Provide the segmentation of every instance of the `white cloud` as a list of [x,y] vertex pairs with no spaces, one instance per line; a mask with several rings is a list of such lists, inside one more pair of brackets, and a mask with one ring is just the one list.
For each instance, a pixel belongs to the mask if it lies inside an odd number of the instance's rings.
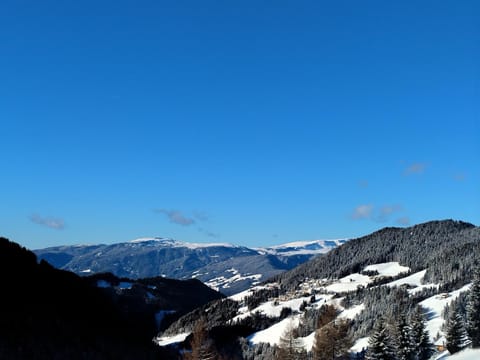
[[358,206],[354,209],[352,214],[352,218],[356,220],[362,219],[366,219],[371,218],[374,207],[370,204],[363,204]]
[[44,217],[40,215],[36,214],[32,214],[29,218],[33,223],[46,226],[50,228],[58,230],[62,230],[65,228],[65,224],[63,219],[52,217]]
[[396,220],[397,223],[401,225],[408,225],[410,224],[410,220],[409,217],[405,216],[403,217],[401,217]]
[[158,209],[154,209],[155,212],[164,214],[169,220],[172,223],[179,224],[177,225],[187,226],[191,225],[195,223],[195,219],[188,217],[184,215],[179,211],[178,210]]

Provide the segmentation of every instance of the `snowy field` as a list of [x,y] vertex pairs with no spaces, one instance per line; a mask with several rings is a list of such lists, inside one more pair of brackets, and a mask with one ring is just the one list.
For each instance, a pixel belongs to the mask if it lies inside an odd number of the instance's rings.
[[[442,312],[446,305],[450,303],[458,297],[460,293],[467,291],[470,288],[471,284],[469,284],[459,289],[449,293],[439,294],[426,299],[419,304],[425,308],[427,312],[426,316],[428,320],[426,326],[432,340],[438,332],[441,336],[442,334],[441,327],[445,321],[442,316]],[[478,359],[480,360],[480,356]]]
[[372,282],[377,278],[385,276],[395,276],[409,271],[409,267],[402,266],[397,262],[389,262],[387,263],[382,263],[369,265],[364,268],[364,271],[377,271],[378,275],[373,276],[369,276],[357,273],[351,274],[340,279],[325,287],[326,290],[332,292],[348,292],[357,290],[357,286],[365,286]]
[[300,315],[289,317],[284,319],[268,328],[253,334],[246,339],[253,344],[265,343],[269,343],[270,345],[274,345],[279,343],[281,337],[290,326],[294,327],[292,328],[298,327],[300,319]]
[[382,263],[378,264],[370,265],[364,268],[364,271],[378,271],[379,275],[384,276],[395,276],[409,271],[410,269],[411,268],[405,266],[401,266],[398,262],[390,262],[386,263]]

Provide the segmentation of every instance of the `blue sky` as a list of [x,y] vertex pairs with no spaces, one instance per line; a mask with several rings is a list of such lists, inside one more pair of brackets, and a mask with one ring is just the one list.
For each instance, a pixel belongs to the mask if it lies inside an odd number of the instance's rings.
[[4,1],[0,6],[0,67],[1,171],[0,234],[31,248],[76,243],[112,243],[144,236],[162,236],[197,242],[219,241],[254,246],[309,239],[357,237],[387,226],[403,226],[435,219],[453,218],[479,224],[480,208],[480,95],[480,4],[475,1],[240,1]]

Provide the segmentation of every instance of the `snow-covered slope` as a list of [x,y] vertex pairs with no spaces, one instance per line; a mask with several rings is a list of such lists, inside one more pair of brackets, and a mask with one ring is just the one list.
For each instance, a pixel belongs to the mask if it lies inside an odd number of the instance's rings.
[[336,247],[341,245],[347,241],[346,239],[339,239],[335,240],[322,240],[302,241],[292,242],[274,246],[269,247],[265,247],[255,248],[260,252],[276,255],[288,256],[299,255],[315,255],[324,254]]
[[480,349],[466,349],[464,350],[452,355],[450,355],[447,353],[442,354],[434,358],[436,360],[479,360],[480,358]]
[[[228,323],[235,324],[250,317],[262,315],[272,319],[277,319],[271,326],[252,333],[245,338],[253,346],[263,343],[278,345],[288,328],[294,328],[299,327],[306,311],[318,309],[325,305],[333,305],[339,310],[338,319],[344,319],[355,320],[363,311],[367,310],[364,303],[356,304],[346,309],[342,304],[343,297],[347,292],[356,291],[359,286],[364,287],[376,284],[379,279],[387,279],[393,276],[401,278],[389,282],[385,282],[377,286],[391,287],[409,285],[409,293],[413,295],[417,292],[427,288],[438,289],[438,284],[423,284],[422,280],[426,270],[408,275],[409,268],[395,262],[366,265],[361,271],[371,274],[353,273],[343,278],[334,280],[320,279],[307,279],[296,289],[278,296],[271,297],[252,308],[247,307],[247,299],[258,291],[273,290],[279,285],[274,283],[254,287],[229,297],[229,299],[239,303],[237,314],[232,317]],[[444,308],[459,296],[459,294],[468,290],[469,284],[457,290],[447,293],[437,294],[424,300],[420,304],[427,312],[427,329],[433,342],[434,337],[443,336],[441,328],[444,322],[441,314]],[[314,343],[315,332],[313,331],[298,339],[297,344],[301,344],[306,351],[311,351]],[[478,352],[465,351],[462,355],[448,356],[447,352],[437,359],[468,360]],[[351,349],[352,352],[360,352],[368,346],[368,337],[357,338]],[[160,336],[157,340],[158,344],[171,343],[183,338],[182,333],[165,336]],[[291,314],[284,318],[280,316],[287,307]]]

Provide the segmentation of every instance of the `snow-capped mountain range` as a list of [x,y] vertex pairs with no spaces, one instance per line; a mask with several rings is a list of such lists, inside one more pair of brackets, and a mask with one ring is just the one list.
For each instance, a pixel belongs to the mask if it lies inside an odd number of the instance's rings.
[[291,269],[317,255],[324,254],[347,240],[322,240],[302,241],[267,247],[252,248],[226,243],[190,243],[163,237],[143,237],[131,241],[114,244],[59,246],[34,251],[40,259],[44,259],[56,267],[82,274],[109,272],[121,277],[142,278],[161,276],[179,279],[197,278],[216,290],[228,295],[244,290],[286,270]]

